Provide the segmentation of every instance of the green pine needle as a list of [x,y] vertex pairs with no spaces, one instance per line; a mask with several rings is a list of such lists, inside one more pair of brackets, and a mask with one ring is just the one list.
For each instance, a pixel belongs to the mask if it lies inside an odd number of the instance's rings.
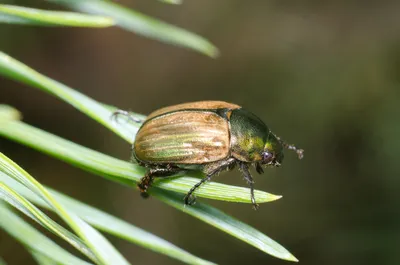
[[83,27],[108,27],[114,25],[115,23],[113,19],[108,17],[70,12],[58,11],[50,11],[18,6],[10,5],[0,4],[0,22],[12,24],[38,25],[43,26],[60,26]]

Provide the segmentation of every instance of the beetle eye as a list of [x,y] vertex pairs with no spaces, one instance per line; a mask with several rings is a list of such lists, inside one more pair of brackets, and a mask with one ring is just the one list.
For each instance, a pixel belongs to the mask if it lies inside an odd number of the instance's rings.
[[270,163],[273,159],[273,154],[267,151],[263,152],[263,163],[265,164]]

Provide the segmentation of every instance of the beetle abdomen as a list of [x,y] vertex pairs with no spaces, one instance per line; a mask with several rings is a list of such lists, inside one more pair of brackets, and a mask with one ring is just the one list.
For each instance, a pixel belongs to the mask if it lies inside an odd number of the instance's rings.
[[191,164],[202,164],[217,161],[225,158],[229,155],[230,145],[230,135],[228,122],[223,118],[214,112],[190,110],[177,110],[177,111],[154,117],[154,115],[147,120],[140,129],[136,137],[134,145],[134,150],[136,158],[142,162],[149,163],[168,163]]

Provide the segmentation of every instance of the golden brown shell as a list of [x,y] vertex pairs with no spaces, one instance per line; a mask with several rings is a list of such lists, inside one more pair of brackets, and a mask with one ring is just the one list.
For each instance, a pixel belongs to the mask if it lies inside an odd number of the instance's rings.
[[[230,149],[230,137],[228,121],[223,118],[214,112],[202,110],[198,110],[182,111],[186,108],[192,109],[193,105],[182,104],[175,107],[168,107],[153,113],[140,129],[136,137],[134,145],[134,150],[136,158],[142,162],[153,163],[197,164],[202,164],[217,161],[225,158],[229,155]],[[216,106],[217,103],[207,105],[203,104],[195,104],[197,108],[202,109],[206,106]],[[175,110],[183,110],[175,112],[167,113]]]
[[181,104],[175,105],[162,108],[153,112],[149,115],[148,114],[147,120],[148,120],[154,117],[167,113],[186,109],[189,110],[197,109],[202,110],[212,110],[225,108],[228,109],[235,109],[240,108],[240,106],[235,104],[229,103],[222,101],[198,101],[196,102],[183,103]]

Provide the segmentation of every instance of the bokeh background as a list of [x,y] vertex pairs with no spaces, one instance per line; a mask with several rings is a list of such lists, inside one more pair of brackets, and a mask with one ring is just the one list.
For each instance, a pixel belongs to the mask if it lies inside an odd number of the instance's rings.
[[[400,107],[400,1],[292,1],[186,0],[182,6],[169,6],[156,1],[139,0],[135,1],[118,0],[123,4],[205,36],[221,50],[221,56],[215,60],[194,52],[147,39],[116,28],[90,29],[50,28],[0,25],[0,49],[43,73],[72,87],[97,100],[143,114],[164,106],[183,102],[212,99],[224,100],[245,106],[263,119],[278,136],[305,149],[305,159],[298,161],[295,154],[286,154],[282,168],[267,170],[263,176],[256,175],[256,188],[284,196],[281,200],[263,205],[255,212],[249,205],[206,201],[262,231],[285,246],[305,265],[359,264],[400,264],[399,250],[400,246]],[[290,264],[265,254],[217,230],[154,199],[142,200],[137,192],[87,173],[16,143],[0,139],[0,149],[43,183],[122,218],[171,242],[197,255],[221,264]],[[83,145],[129,161],[130,149],[128,144],[68,105],[40,91],[0,77],[0,101],[18,108],[28,123]],[[176,261],[117,239],[108,237],[133,264],[178,264]],[[0,230],[0,255],[10,264],[33,264],[33,260],[16,241]],[[216,181],[245,186],[239,171],[219,175]],[[35,0],[12,2],[45,8],[51,5]]]

